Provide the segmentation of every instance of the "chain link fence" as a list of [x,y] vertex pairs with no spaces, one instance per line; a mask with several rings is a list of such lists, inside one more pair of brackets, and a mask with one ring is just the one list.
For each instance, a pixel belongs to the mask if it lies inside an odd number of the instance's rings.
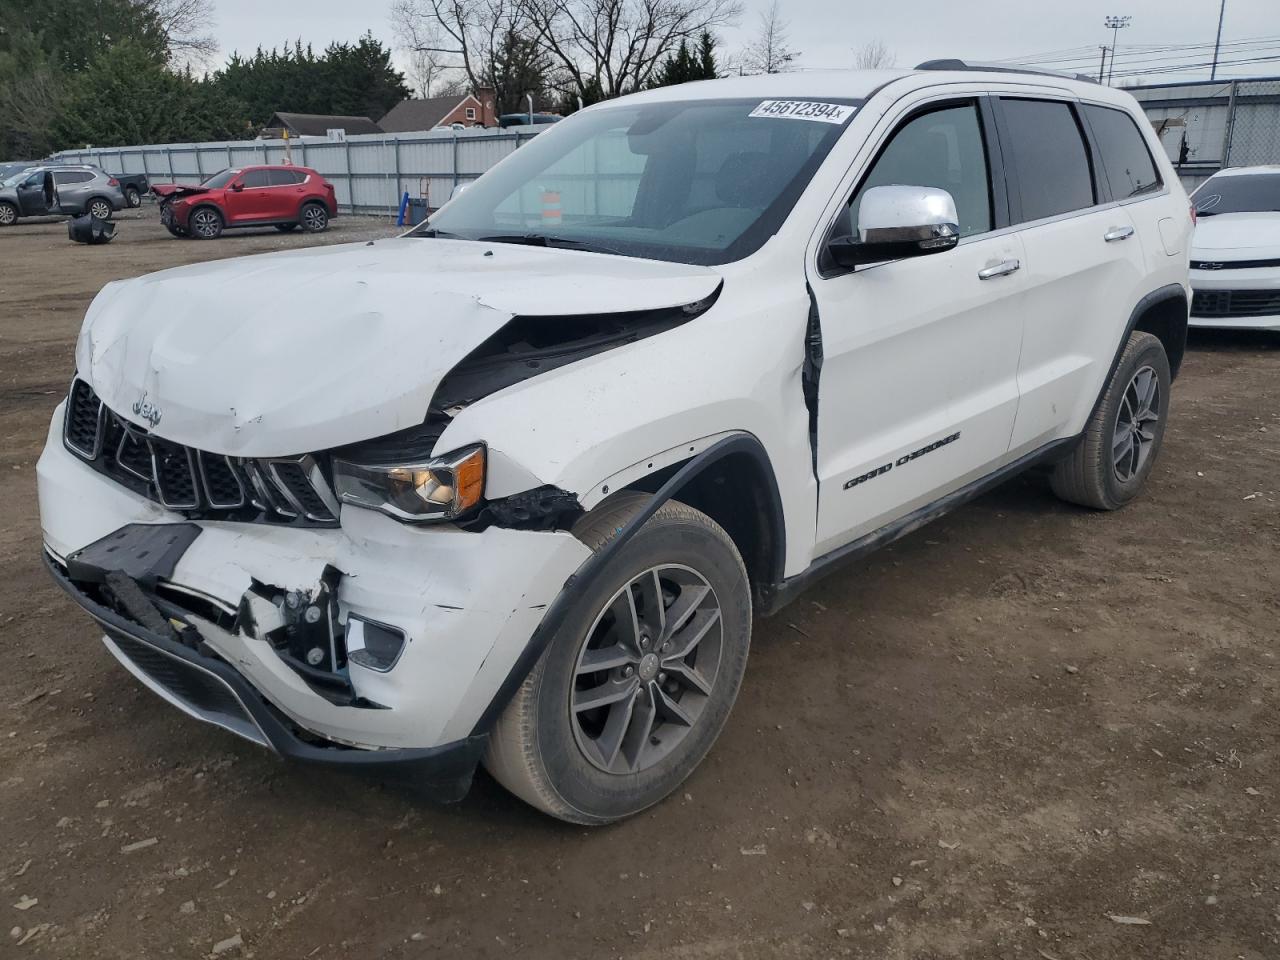
[[1129,90],[1141,103],[1185,185],[1190,189],[1224,167],[1280,163],[1280,77],[1253,80],[1228,80],[1182,84],[1165,84],[1134,88]]

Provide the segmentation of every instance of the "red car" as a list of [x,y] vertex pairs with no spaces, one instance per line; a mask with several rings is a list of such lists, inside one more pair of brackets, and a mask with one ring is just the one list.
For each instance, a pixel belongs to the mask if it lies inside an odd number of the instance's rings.
[[300,227],[309,233],[326,230],[330,219],[338,215],[334,185],[312,169],[296,166],[266,165],[224,169],[197,186],[173,184],[152,184],[152,190],[160,200],[161,221],[173,236],[215,239],[227,228],[272,225],[283,232]]

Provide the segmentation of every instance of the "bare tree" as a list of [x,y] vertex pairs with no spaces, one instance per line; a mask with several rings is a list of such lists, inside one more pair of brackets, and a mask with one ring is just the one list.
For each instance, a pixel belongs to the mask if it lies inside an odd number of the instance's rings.
[[5,149],[12,150],[15,155],[40,156],[50,151],[54,146],[50,138],[50,131],[59,110],[61,89],[58,73],[48,65],[42,63],[23,75],[12,78],[0,88],[0,108],[6,116],[6,130],[0,139]]
[[393,0],[390,12],[396,41],[409,57],[408,77],[416,95],[428,99],[456,66],[450,63],[441,38],[438,22],[434,18],[434,14],[419,0]]
[[162,32],[169,51],[170,60],[179,65],[189,65],[194,63],[207,64],[218,51],[218,44],[210,32],[215,23],[213,0],[137,0],[137,5],[153,15]]
[[894,66],[895,58],[885,44],[880,39],[874,39],[867,42],[854,51],[854,69],[880,69]]
[[567,92],[588,102],[618,96],[646,87],[662,60],[683,41],[695,42],[702,33],[735,21],[741,12],[740,0],[519,0],[536,37],[563,78]]
[[393,0],[391,14],[397,37],[415,52],[429,56],[433,82],[440,71],[458,69],[464,73],[472,89],[491,84],[490,66],[500,54],[504,39],[510,32],[525,33],[529,29],[517,0]]
[[774,0],[768,10],[759,14],[759,31],[756,37],[743,51],[738,65],[740,72],[747,74],[774,74],[790,70],[800,53],[789,48],[789,22],[782,19],[778,0]]

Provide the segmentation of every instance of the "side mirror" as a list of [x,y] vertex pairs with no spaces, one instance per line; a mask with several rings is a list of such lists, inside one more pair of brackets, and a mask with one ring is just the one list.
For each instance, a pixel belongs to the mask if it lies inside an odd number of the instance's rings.
[[870,188],[861,197],[856,235],[832,238],[827,247],[831,260],[841,267],[851,268],[864,264],[937,253],[954,248],[959,240],[958,218],[954,200],[948,191],[932,187],[891,185]]
[[244,188],[244,183],[241,181],[235,181],[229,187],[235,192],[241,192]]

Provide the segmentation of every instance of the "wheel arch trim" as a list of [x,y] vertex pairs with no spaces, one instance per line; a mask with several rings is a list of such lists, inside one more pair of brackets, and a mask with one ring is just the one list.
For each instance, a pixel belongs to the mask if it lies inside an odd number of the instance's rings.
[[[1184,317],[1189,311],[1190,304],[1186,289],[1180,284],[1172,283],[1149,292],[1140,299],[1133,309],[1115,350],[1112,360],[1102,381],[1096,398],[1090,409],[1086,423],[1095,415],[1117,370],[1130,336],[1138,327],[1140,321],[1153,309],[1163,304],[1182,301]],[[1175,378],[1174,358],[1170,356],[1171,379]],[[1185,319],[1182,329],[1182,339],[1185,345],[1186,331]]]
[[785,534],[781,499],[775,475],[767,454],[759,439],[749,433],[736,433],[722,439],[687,461],[652,495],[644,507],[597,553],[593,553],[565,583],[551,604],[496,693],[477,721],[471,735],[487,734],[535,665],[570,612],[573,602],[601,576],[606,565],[638,532],[655,513],[700,474],[731,455],[746,455],[755,461],[765,479],[766,495],[772,503],[768,521],[773,528],[770,581],[781,580],[785,551]]

